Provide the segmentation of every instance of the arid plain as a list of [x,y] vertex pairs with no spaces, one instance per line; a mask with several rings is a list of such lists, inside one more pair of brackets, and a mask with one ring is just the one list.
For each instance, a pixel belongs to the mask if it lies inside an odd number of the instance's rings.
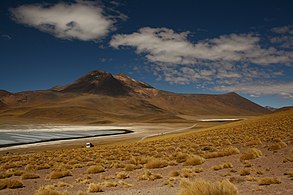
[[[0,116],[2,128],[14,125],[42,124],[67,125],[75,125],[118,126],[135,132],[130,134],[55,142],[26,146],[6,148],[1,148],[0,167],[0,194],[34,194],[38,195],[63,194],[178,194],[182,195],[201,194],[293,194],[292,182],[293,172],[292,166],[293,158],[293,108],[284,108],[272,112],[234,93],[219,95],[192,95],[176,94],[155,89],[148,85],[134,80],[124,75],[114,75],[99,71],[95,71],[66,86],[56,87],[46,91],[23,92],[16,94],[3,92],[1,98],[2,106]],[[243,120],[232,122],[202,122],[198,120],[205,118],[213,119],[218,118],[240,118]],[[95,146],[91,148],[84,148],[86,142],[92,142]]]

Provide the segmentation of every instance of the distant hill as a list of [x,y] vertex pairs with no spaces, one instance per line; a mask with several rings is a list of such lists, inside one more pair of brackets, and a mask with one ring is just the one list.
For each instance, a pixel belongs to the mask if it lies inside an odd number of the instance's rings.
[[265,108],[271,111],[274,111],[278,109],[270,106],[265,106]]
[[235,93],[230,93],[218,95],[196,94],[179,94],[166,91],[158,90],[146,83],[135,80],[122,73],[115,75],[99,70],[95,70],[67,85],[54,87],[48,90],[36,91],[28,91],[16,93],[11,93],[4,90],[0,90],[0,121],[9,122],[33,122],[88,123],[97,124],[101,123],[124,122],[185,122],[179,115],[206,116],[242,116],[261,115],[271,112],[267,109],[260,106]]

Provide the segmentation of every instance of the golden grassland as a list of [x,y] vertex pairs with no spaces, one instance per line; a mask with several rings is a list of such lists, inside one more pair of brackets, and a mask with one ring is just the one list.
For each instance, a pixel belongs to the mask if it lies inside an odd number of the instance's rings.
[[[219,194],[238,194],[237,186],[242,182],[247,181],[260,186],[266,186],[272,184],[281,184],[282,182],[278,176],[267,177],[272,170],[268,168],[256,167],[254,161],[264,159],[264,153],[272,154],[289,148],[291,153],[287,154],[279,163],[292,163],[293,151],[292,147],[293,139],[293,108],[282,112],[252,118],[247,120],[231,123],[198,131],[190,132],[174,135],[165,135],[148,139],[142,142],[137,142],[103,145],[91,148],[60,149],[18,154],[5,154],[0,157],[0,192],[14,188],[20,188],[24,192],[28,185],[36,185],[29,183],[23,186],[23,182],[41,179],[45,181],[55,182],[55,185],[37,185],[35,193],[39,195],[46,194],[70,194],[74,192],[79,194],[106,191],[115,188],[135,188],[138,182],[151,182],[157,180],[164,186],[177,187],[181,181],[179,193],[183,195],[194,194],[199,191]],[[207,170],[222,174],[223,179],[219,178],[214,182],[199,179],[198,174],[204,174]],[[215,159],[225,160],[210,167],[201,167]],[[287,169],[282,176],[292,178],[292,170]],[[68,184],[56,183],[60,178],[68,180]],[[237,160],[231,163],[228,159],[237,155]],[[165,170],[170,170],[165,174]],[[228,177],[230,181],[224,179]]]

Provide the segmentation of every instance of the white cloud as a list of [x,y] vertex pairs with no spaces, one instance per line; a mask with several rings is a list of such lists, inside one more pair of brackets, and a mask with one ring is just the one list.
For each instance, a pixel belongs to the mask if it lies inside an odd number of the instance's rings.
[[292,36],[293,32],[293,25],[286,25],[288,26],[284,26],[276,27],[271,29],[272,32],[280,34],[291,34]]
[[292,82],[282,83],[273,83],[269,82],[263,83],[250,83],[237,85],[231,86],[219,86],[214,88],[214,90],[224,92],[231,92],[231,91],[244,93],[249,94],[253,97],[257,97],[261,95],[274,95],[276,94],[284,98],[293,100],[293,82],[291,81]]
[[289,26],[285,26],[273,28],[270,30],[278,35],[276,36],[271,37],[270,41],[273,43],[277,44],[278,46],[283,48],[292,49],[293,47],[293,25],[287,25]]
[[[265,94],[279,94],[287,98],[291,96],[285,85],[276,86],[275,90],[271,90],[270,86],[263,85],[260,92],[257,87],[259,81],[271,81],[275,78],[279,78],[287,74],[281,70],[287,70],[291,68],[293,64],[293,55],[292,48],[284,48],[276,47],[272,44],[268,44],[270,40],[263,37],[256,33],[238,34],[229,34],[214,38],[206,39],[193,42],[188,39],[189,32],[175,32],[174,30],[166,28],[156,28],[144,27],[133,33],[129,34],[118,34],[113,36],[109,44],[114,48],[131,47],[135,48],[136,53],[143,55],[151,63],[153,73],[159,78],[171,83],[178,84],[193,84],[205,88],[226,91],[231,91],[250,92],[254,95]],[[288,29],[275,29],[275,31],[289,33]],[[238,83],[248,83],[251,85],[241,85]],[[213,88],[222,84],[223,88]],[[265,45],[263,41],[267,41]]]
[[140,54],[145,54],[145,57],[150,61],[156,63],[179,64],[200,64],[206,61],[219,61],[248,63],[252,63],[262,65],[267,65],[280,63],[285,64],[293,64],[293,53],[285,50],[278,50],[272,47],[264,48],[260,46],[260,37],[256,34],[234,34],[224,35],[217,38],[207,39],[193,43],[187,39],[189,32],[176,33],[172,29],[164,28],[155,28],[145,27],[140,29],[136,32],[131,34],[123,34],[113,35],[110,45],[115,48],[119,48],[121,46],[128,46],[136,48],[136,52]]
[[12,16],[15,21],[19,23],[25,24],[31,26],[40,30],[51,34],[58,38],[65,39],[76,39],[85,41],[102,39],[105,36],[114,28],[115,18],[106,15],[102,7],[96,3],[90,1],[86,1],[78,0],[73,3],[68,3],[62,2],[53,5],[43,4],[23,5],[16,8],[11,9]]
[[5,34],[1,34],[1,38],[2,38],[6,40],[11,40],[13,38],[9,35]]

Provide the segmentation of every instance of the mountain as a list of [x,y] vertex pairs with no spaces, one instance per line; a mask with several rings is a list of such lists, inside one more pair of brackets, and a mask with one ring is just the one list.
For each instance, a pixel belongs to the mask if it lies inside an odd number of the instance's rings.
[[0,90],[0,98],[11,95],[12,93],[9,92],[5,90]]
[[124,85],[121,81],[114,78],[112,74],[99,70],[95,70],[91,72],[82,77],[73,83],[66,86],[60,91],[62,92],[79,93],[83,93],[100,94],[113,96],[126,95],[129,93],[130,88],[126,85]]
[[274,111],[278,109],[270,106],[265,106],[265,108],[271,111]]
[[218,116],[244,116],[259,115],[271,112],[270,111],[246,99],[235,93],[231,93],[218,95],[196,94],[179,94],[157,89],[144,82],[138,81],[122,73],[115,75],[99,70],[94,70],[73,82],[63,86],[57,86],[47,90],[33,91],[27,91],[16,93],[12,93],[2,90],[0,92],[0,123],[8,123],[23,122],[30,123],[35,122],[74,123],[88,123],[95,124],[119,122],[182,122],[186,121],[180,116],[185,115],[201,117]]

